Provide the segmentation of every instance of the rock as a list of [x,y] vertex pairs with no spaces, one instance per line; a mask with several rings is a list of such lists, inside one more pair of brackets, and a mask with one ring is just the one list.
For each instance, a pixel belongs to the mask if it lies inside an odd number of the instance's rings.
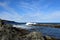
[[42,33],[38,32],[32,32],[24,36],[22,36],[22,39],[25,40],[23,39],[27,40],[57,40],[55,38],[48,36],[43,36]]
[[57,40],[54,38],[46,35],[45,37],[44,35],[44,39],[47,40]]
[[10,24],[5,24],[1,26],[0,27],[0,40],[18,40],[23,39],[20,37],[29,33],[29,31],[27,30],[14,27]]
[[38,32],[30,32],[27,30],[19,28],[13,27],[12,24],[7,24],[3,23],[6,21],[3,21],[2,24],[0,19],[0,40],[55,40],[55,39],[49,36],[43,36],[42,33]]
[[44,39],[41,33],[39,32],[32,32],[22,37],[27,37],[24,39],[31,40],[44,40]]

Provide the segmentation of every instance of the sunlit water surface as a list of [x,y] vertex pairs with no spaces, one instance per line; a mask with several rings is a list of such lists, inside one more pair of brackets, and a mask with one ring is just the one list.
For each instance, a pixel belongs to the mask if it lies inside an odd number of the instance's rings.
[[35,31],[40,32],[44,35],[47,35],[52,37],[59,38],[60,40],[60,28],[53,28],[40,26],[28,26],[24,24],[16,26],[19,28],[25,29],[31,31]]

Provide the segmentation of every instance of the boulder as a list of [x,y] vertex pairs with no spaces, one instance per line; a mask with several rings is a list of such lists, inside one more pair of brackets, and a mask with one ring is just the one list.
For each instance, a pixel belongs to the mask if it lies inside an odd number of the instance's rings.
[[51,37],[46,35],[45,37],[44,35],[45,40],[57,40],[55,38]]
[[44,39],[41,33],[39,32],[32,32],[22,37],[25,38],[27,40],[44,40]]

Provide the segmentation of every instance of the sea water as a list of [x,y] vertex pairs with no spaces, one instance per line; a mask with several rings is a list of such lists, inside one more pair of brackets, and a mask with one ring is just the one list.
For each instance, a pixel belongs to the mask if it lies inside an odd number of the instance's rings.
[[45,36],[46,35],[57,38],[58,39],[60,39],[60,28],[54,28],[42,26],[28,26],[24,24],[22,24],[16,27],[24,29],[31,31],[31,32],[34,31],[40,32]]

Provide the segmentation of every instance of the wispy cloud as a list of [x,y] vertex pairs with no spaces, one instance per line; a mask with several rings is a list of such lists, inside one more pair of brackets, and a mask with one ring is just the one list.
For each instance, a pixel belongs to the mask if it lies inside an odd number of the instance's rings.
[[1,12],[0,14],[0,18],[3,19],[15,21],[19,22],[21,19],[21,17],[13,8],[9,7],[7,3],[0,3],[0,7],[1,5],[6,11]]
[[55,11],[49,14],[45,14],[47,15],[41,13],[29,14],[24,15],[24,20],[28,21],[29,22],[60,22],[59,19],[60,21],[60,11],[55,12]]
[[[5,9],[5,11],[0,12],[0,18],[2,18],[2,19],[7,19],[7,20],[17,21],[17,22],[60,22],[59,20],[60,20],[59,16],[60,17],[60,11],[56,10],[56,11],[48,12],[48,14],[46,14],[46,12],[43,11],[41,11],[45,9],[45,10],[48,9],[50,7],[51,3],[44,4],[43,6],[42,3],[39,2],[44,2],[45,0],[42,1],[42,0],[36,0],[29,3],[29,2],[22,1],[17,4],[15,4],[17,8],[19,8],[19,9],[21,8],[22,10],[25,11],[25,13],[23,13],[23,15],[21,15],[22,13],[20,13],[15,10],[18,10],[18,9],[14,10],[15,9],[9,6],[10,3],[10,0],[8,2],[5,1],[5,2],[0,2],[0,6],[2,6]],[[22,12],[20,11],[20,12]],[[42,5],[42,6],[41,6]],[[49,10],[50,11],[50,10]]]
[[55,19],[59,19],[60,21],[60,11],[55,11],[51,13],[46,16],[48,18],[45,18],[50,20],[53,19],[53,20]]
[[20,15],[18,14],[12,14],[7,12],[3,12],[0,14],[0,18],[3,19],[8,20],[15,21],[19,22],[21,19]]

